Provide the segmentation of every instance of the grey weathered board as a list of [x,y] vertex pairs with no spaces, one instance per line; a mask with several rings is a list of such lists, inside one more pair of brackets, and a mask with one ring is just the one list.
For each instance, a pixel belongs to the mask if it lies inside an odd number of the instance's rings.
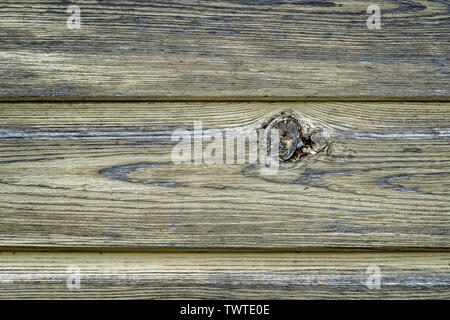
[[[450,103],[269,103],[265,102],[87,103],[30,103],[0,103],[0,246],[7,248],[22,247],[47,248],[126,248],[131,249],[172,248],[334,249],[357,248],[448,249],[450,244],[450,132]],[[257,166],[232,164],[213,165],[201,164],[173,164],[170,152],[177,143],[171,141],[171,134],[176,128],[192,129],[194,121],[202,121],[204,129],[257,129],[272,115],[287,110],[329,131],[333,142],[329,151],[299,167],[283,167],[273,176],[262,175]]]
[[[92,0],[66,1],[7,0],[0,3],[0,99],[20,99],[32,97],[43,99],[56,98],[66,99],[83,98],[99,99],[124,98],[224,98],[261,97],[302,99],[311,97],[328,98],[444,98],[449,96],[449,1],[400,1],[380,0],[375,3],[381,7],[381,30],[369,30],[366,25],[368,1],[340,0],[310,0],[159,1],[96,1]],[[66,23],[69,16],[66,9],[72,3],[81,8],[81,29],[68,29]]]
[[[152,298],[181,299],[332,299],[387,299],[450,299],[450,273],[448,253],[394,253],[390,252],[376,253],[196,253],[174,253],[80,252],[76,253],[60,252],[1,252],[0,257],[0,299],[40,299],[44,298],[61,299],[103,299],[148,299]],[[381,273],[381,288],[370,290],[367,286],[367,270],[368,266],[378,266]],[[68,271],[79,273],[80,289],[67,289]]]

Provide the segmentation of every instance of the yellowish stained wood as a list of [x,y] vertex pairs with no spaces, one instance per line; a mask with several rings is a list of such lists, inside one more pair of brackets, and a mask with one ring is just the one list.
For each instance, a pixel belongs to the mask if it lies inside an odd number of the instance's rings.
[[[0,97],[5,99],[38,98],[175,98],[236,97],[309,98],[377,98],[396,97],[428,99],[449,97],[449,1],[400,1],[380,0],[375,3],[381,8],[381,30],[369,30],[367,25],[369,1],[349,0],[290,1],[243,0],[205,1],[108,1],[80,0],[73,2],[30,0],[3,0],[0,15]],[[81,29],[69,29],[67,7],[76,4],[81,8]]]
[[[449,298],[450,272],[450,178],[449,27],[449,3],[445,1],[377,1],[381,9],[381,30],[369,30],[366,25],[368,2],[344,0],[294,1],[107,1],[82,0],[72,3],[81,7],[81,29],[68,29],[66,1],[6,0],[0,6],[0,198],[0,250],[0,286],[0,298],[34,299],[39,298],[274,298],[278,299],[337,298]],[[194,121],[201,121],[204,130],[254,130],[271,124],[274,116],[289,114],[304,127],[321,128],[321,135],[304,139],[309,154],[295,164],[284,164],[276,174],[266,176],[256,164],[174,164],[170,155],[176,143],[170,139],[175,129],[193,130]],[[381,289],[370,290],[366,285],[369,266],[381,268]],[[71,290],[66,286],[70,274],[80,270],[80,288]],[[70,103],[71,100],[110,101],[118,99],[123,103]],[[12,103],[16,101],[70,101],[66,103]],[[178,99],[192,102],[125,102],[136,100],[168,101]],[[260,102],[265,101],[318,101],[314,102]],[[380,103],[356,102],[375,99]],[[294,140],[283,137],[288,146]],[[319,102],[329,100],[354,102]]]
[[[372,249],[449,248],[450,204],[449,191],[450,159],[450,103],[223,103],[206,102],[160,103],[87,103],[65,104],[4,103],[0,105],[0,246],[5,248],[24,247],[47,248],[114,248],[137,249],[166,248],[216,248],[327,249],[361,248]],[[175,165],[171,159],[171,152],[176,142],[171,142],[171,133],[179,127],[191,131],[194,121],[202,121],[204,129],[256,129],[272,115],[289,109],[300,117],[329,131],[334,142],[329,152],[311,160],[306,166],[295,168],[282,167],[274,176],[262,176],[256,166],[229,164],[218,165],[194,164]]]
[[[450,280],[449,253],[294,253],[96,253],[2,252],[0,256],[0,297],[4,299],[59,298],[79,298],[188,299],[271,299],[337,299],[341,298],[368,299],[386,298],[395,299],[448,299]],[[377,266],[380,272],[380,289],[368,289],[367,278],[374,273],[367,268]],[[80,278],[80,289],[71,285],[72,291],[67,287],[67,280]]]

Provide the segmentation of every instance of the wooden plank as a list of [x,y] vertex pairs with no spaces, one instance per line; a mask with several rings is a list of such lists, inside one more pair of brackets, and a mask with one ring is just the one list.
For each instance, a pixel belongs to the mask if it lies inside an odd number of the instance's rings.
[[[77,298],[189,299],[329,299],[349,298],[364,299],[449,299],[450,273],[450,253],[259,253],[96,253],[2,252],[0,256],[0,299],[53,299]],[[370,290],[367,285],[368,276],[374,276],[378,270],[380,277],[380,288],[375,287],[377,283],[369,280]],[[80,286],[76,288],[77,278]]]
[[[68,104],[5,103],[0,105],[0,246],[4,248],[24,247],[71,248],[268,248],[275,249],[372,248],[449,248],[450,205],[449,190],[450,158],[450,103],[235,103],[189,102],[161,103],[91,103]],[[177,141],[171,142],[171,135],[176,128],[192,129],[195,121],[202,121],[203,130],[215,128],[219,130],[258,128],[270,118],[287,110],[297,117],[329,132],[332,146],[327,152],[298,164],[282,164],[275,175],[264,175],[257,164],[174,164],[170,155]],[[203,141],[203,149],[211,142]]]
[[369,30],[367,24],[369,3],[365,1],[346,0],[294,1],[239,0],[219,1],[108,1],[80,0],[75,3],[81,8],[81,29],[71,29],[67,27],[69,1],[7,0],[2,2],[0,13],[0,98],[7,99],[32,97],[55,98],[94,98],[98,99],[150,97],[154,98],[243,97],[313,98],[336,97],[377,98],[396,97],[435,99],[449,96],[449,1],[400,1],[382,0],[376,1],[381,10],[381,30]]

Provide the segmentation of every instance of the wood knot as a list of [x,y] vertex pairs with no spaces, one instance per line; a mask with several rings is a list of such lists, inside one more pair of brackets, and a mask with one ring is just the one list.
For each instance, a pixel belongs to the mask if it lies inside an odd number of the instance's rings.
[[[262,129],[266,130],[268,138],[273,129],[278,130],[279,136],[279,158],[280,162],[291,163],[300,163],[307,159],[311,159],[316,156],[322,153],[329,153],[332,142],[330,133],[324,128],[318,126],[289,111],[284,111],[273,116],[262,124]],[[271,148],[269,143],[268,148]]]

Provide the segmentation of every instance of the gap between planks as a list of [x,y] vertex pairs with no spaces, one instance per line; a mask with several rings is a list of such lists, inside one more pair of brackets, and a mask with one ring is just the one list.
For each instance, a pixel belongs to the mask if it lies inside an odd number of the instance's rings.
[[60,253],[64,254],[69,253],[114,253],[159,254],[163,253],[170,254],[194,254],[198,253],[211,254],[282,254],[290,253],[299,254],[312,254],[316,253],[321,254],[368,254],[389,253],[393,254],[397,253],[401,254],[406,253],[450,253],[450,248],[445,247],[439,248],[409,247],[411,248],[394,247],[378,248],[341,248],[337,247],[323,248],[237,248],[230,247],[230,248],[223,247],[213,248],[157,248],[115,247],[101,247],[95,246],[91,247],[87,246],[81,247],[48,247],[30,246],[16,247],[0,246],[0,254],[5,253],[9,253],[13,254],[30,252],[35,253]]
[[0,97],[0,103],[69,103],[94,103],[98,104],[103,103],[172,103],[195,102],[206,102],[210,103],[219,102],[223,103],[230,102],[234,103],[243,102],[290,102],[305,103],[309,102],[324,103],[341,103],[350,102],[371,103],[408,102],[412,103],[419,102],[426,103],[441,102],[450,102],[450,96],[439,96],[435,97],[421,96],[407,97],[409,96],[387,97],[368,96],[360,97],[340,97],[336,96],[324,97],[303,97],[299,96],[285,97],[273,97],[269,96],[265,97],[241,96],[213,96],[215,97],[202,96],[188,97],[190,96],[168,97],[164,96],[122,97],[58,97],[41,96],[43,97]]

